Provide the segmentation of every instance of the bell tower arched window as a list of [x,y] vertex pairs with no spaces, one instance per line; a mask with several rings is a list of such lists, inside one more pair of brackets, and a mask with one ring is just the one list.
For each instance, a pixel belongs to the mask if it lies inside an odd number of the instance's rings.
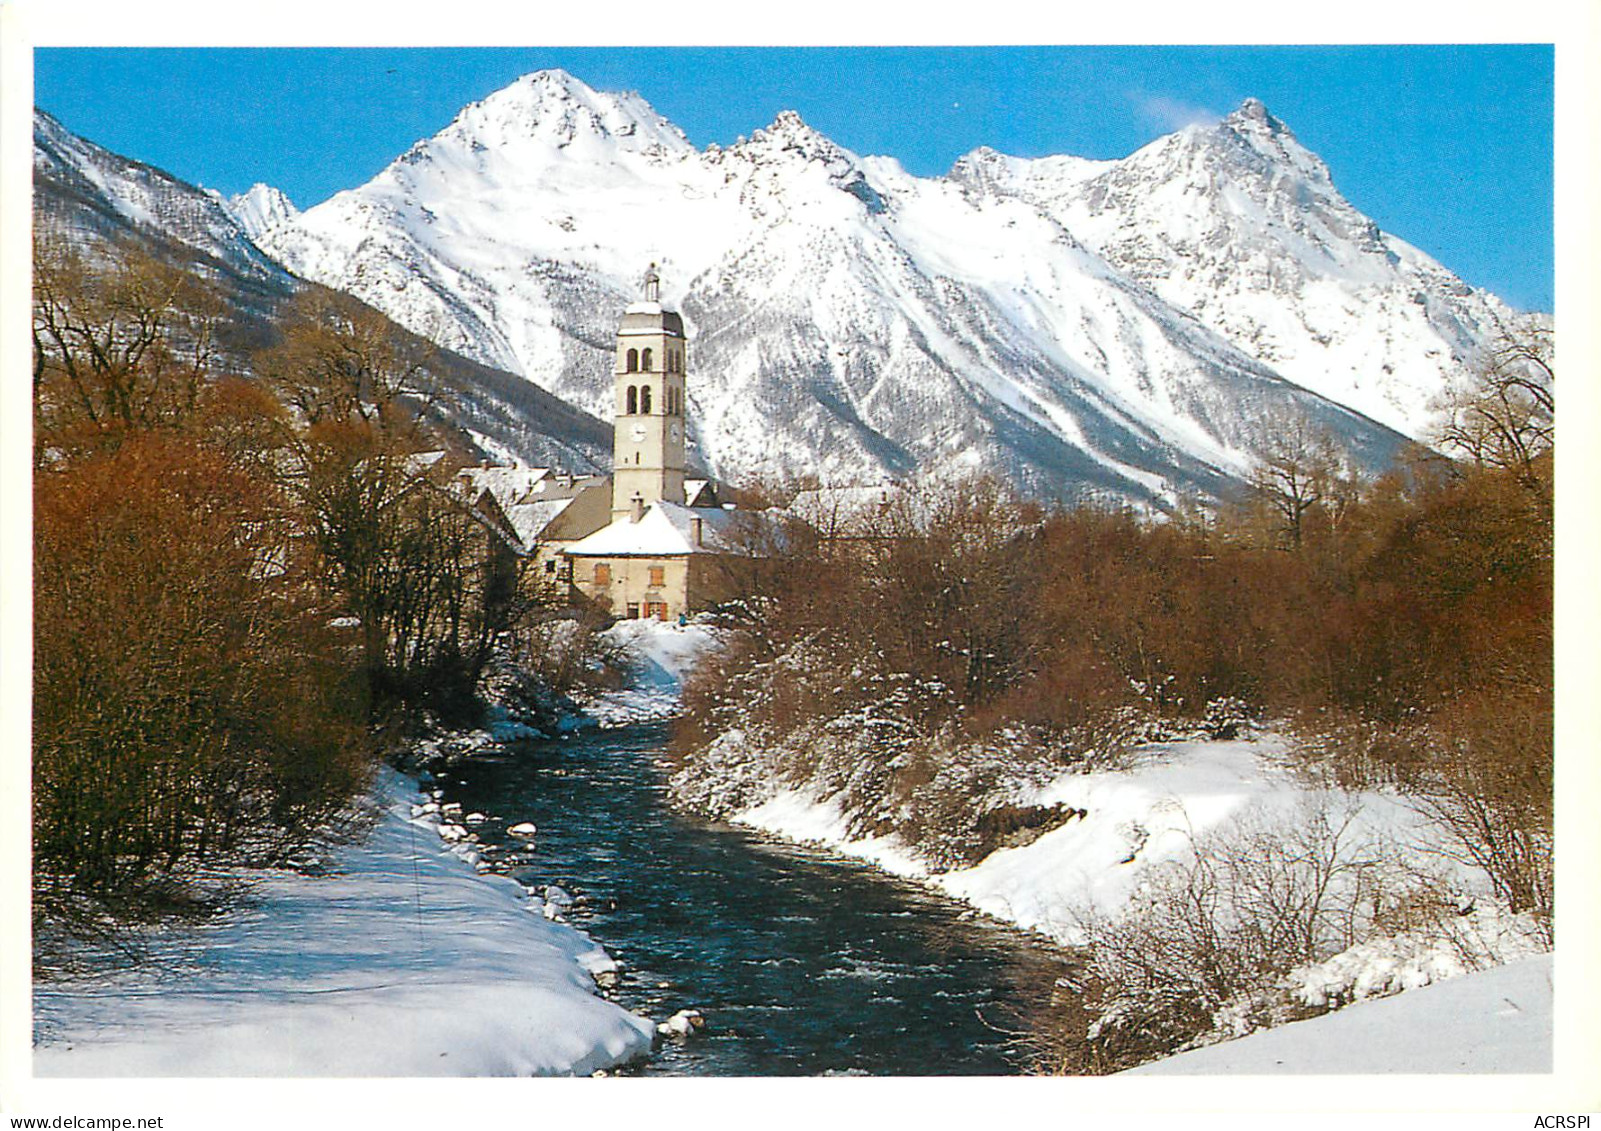
[[641,364],[642,369],[647,372],[651,371],[653,363],[652,350],[649,348],[645,348],[642,353]]
[[626,371],[631,373],[638,371],[639,365],[639,355],[637,350],[632,348],[627,351],[626,360]]
[[636,386],[628,386],[626,394],[626,413],[632,415],[637,413],[637,397],[638,391]]
[[640,387],[640,412],[644,414],[650,414],[652,410],[652,393],[649,385]]

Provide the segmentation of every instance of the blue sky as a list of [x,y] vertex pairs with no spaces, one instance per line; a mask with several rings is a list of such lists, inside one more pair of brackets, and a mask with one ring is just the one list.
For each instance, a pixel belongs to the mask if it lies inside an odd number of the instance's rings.
[[1525,309],[1552,309],[1553,51],[1548,45],[1471,46],[786,48],[42,49],[35,54],[36,103],[100,145],[229,194],[260,180],[278,186],[303,208],[370,178],[416,140],[442,128],[460,108],[534,69],[561,66],[598,89],[635,89],[699,145],[732,142],[792,108],[817,129],[857,153],[893,155],[914,173],[934,176],[979,144],[1021,156],[1065,153],[1116,158],[1190,121],[1219,116],[1254,95],[1328,163],[1338,188],[1385,229],[1423,248],[1467,280]]

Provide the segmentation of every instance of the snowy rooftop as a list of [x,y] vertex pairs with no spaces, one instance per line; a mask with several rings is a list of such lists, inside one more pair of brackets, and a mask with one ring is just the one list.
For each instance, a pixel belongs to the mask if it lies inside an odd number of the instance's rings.
[[573,502],[573,496],[546,499],[536,499],[503,508],[505,514],[519,540],[525,548],[533,545],[542,536],[544,532]]
[[798,492],[788,509],[790,514],[818,530],[836,532],[842,528],[855,527],[869,522],[885,511],[909,498],[905,489],[892,481],[868,485],[829,486]]
[[519,502],[534,489],[535,485],[549,475],[549,468],[514,465],[467,467],[460,472],[461,477],[471,488],[475,497],[479,492],[488,490],[502,508],[506,509]]
[[[740,517],[740,512],[709,508],[696,508],[659,500],[649,505],[638,523],[625,516],[569,547],[566,553],[576,556],[675,556],[696,553],[729,553],[738,551],[731,537],[731,528]],[[697,521],[700,532],[698,543],[695,534]]]

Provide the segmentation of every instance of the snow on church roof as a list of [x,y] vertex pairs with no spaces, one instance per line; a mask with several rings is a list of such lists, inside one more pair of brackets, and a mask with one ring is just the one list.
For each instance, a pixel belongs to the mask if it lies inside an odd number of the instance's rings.
[[[657,501],[648,506],[638,523],[626,516],[615,519],[607,526],[567,548],[566,553],[573,556],[676,556],[694,553],[736,553],[741,551],[731,539],[732,527],[741,516],[740,512],[708,508],[694,508],[666,501]],[[695,522],[700,522],[700,540],[695,541]]]

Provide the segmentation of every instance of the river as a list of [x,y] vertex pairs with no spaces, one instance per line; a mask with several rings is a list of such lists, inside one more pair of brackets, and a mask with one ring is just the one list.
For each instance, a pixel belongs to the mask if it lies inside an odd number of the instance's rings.
[[[647,1075],[1006,1074],[1026,1068],[1016,1037],[1027,1010],[1062,970],[1060,957],[1019,932],[978,918],[957,902],[858,862],[734,827],[697,821],[667,807],[660,761],[668,729],[656,724],[589,732],[562,740],[519,743],[452,768],[438,777],[444,800],[490,818],[475,825],[489,862],[529,885],[555,883],[584,900],[568,916],[626,966],[614,1000],[659,1020],[684,1007],[701,1010],[708,1026],[693,1039],[668,1042],[636,1072]],[[533,821],[540,830],[532,847],[504,830],[520,821]]]

